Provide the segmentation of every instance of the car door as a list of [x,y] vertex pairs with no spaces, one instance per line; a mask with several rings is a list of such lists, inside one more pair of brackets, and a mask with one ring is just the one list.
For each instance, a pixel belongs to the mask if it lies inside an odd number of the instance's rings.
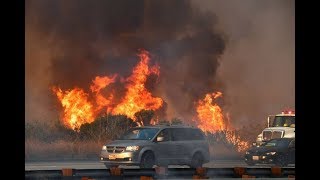
[[173,152],[175,159],[175,160],[178,164],[182,164],[186,162],[187,162],[188,158],[189,158],[192,146],[190,145],[193,144],[189,141],[191,141],[189,133],[187,128],[172,128],[172,134],[174,146],[173,145],[174,150]]
[[290,164],[295,164],[295,139],[293,139],[290,143],[288,147],[288,159]]
[[[158,163],[163,164],[169,164],[171,160],[174,156],[173,157],[174,145],[172,142],[172,137],[171,132],[169,128],[168,128],[166,129],[161,130],[155,139],[156,146],[155,148],[155,152]],[[163,137],[163,140],[161,141],[157,141],[158,136],[159,137]]]

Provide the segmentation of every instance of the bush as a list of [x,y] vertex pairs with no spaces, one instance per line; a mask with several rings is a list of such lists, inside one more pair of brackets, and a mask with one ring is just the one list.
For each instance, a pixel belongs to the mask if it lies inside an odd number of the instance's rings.
[[57,120],[49,123],[47,122],[35,120],[33,121],[26,121],[25,126],[25,138],[28,139],[36,139],[45,142],[51,142],[64,139],[65,140],[72,139],[73,136],[74,138],[75,133],[74,131],[65,127]]
[[104,142],[111,139],[115,139],[120,137],[125,131],[132,127],[136,126],[136,123],[131,119],[124,115],[113,115],[107,114],[98,118],[93,122],[89,124],[90,123],[83,124],[80,128],[80,132],[79,130],[81,140],[91,140],[99,142],[104,141]]

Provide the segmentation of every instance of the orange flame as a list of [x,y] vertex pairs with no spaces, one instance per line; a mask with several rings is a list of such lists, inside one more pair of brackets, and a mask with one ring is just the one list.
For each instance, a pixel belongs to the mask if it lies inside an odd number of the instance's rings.
[[[199,100],[196,109],[198,116],[199,121],[197,121],[198,127],[204,131],[205,132],[209,132],[214,133],[220,131],[225,131],[226,133],[226,138],[228,142],[236,146],[236,147],[239,152],[243,151],[249,147],[249,143],[245,141],[242,141],[240,137],[234,133],[235,132],[230,129],[229,130],[227,126],[228,122],[225,119],[222,110],[219,105],[213,103],[214,100],[222,96],[222,92],[218,92],[214,93],[208,93],[203,100]],[[228,117],[227,115],[227,119],[228,121]]]
[[228,131],[227,129],[226,134],[226,138],[228,142],[234,145],[236,145],[237,150],[238,152],[242,152],[249,148],[249,142],[245,141],[243,141],[239,135],[238,135],[233,131]]
[[[114,114],[123,114],[135,120],[134,114],[142,109],[149,110],[157,110],[162,106],[163,100],[157,97],[153,97],[149,91],[144,87],[148,76],[152,74],[159,76],[160,72],[160,67],[156,65],[149,67],[150,56],[146,50],[141,50],[139,54],[138,54],[140,61],[134,68],[131,76],[129,76],[124,82],[120,76],[120,82],[126,83],[126,92],[120,103],[116,104],[114,101],[114,96],[111,92],[106,97],[100,92],[110,84],[115,82],[117,75],[107,76],[102,77],[98,76],[92,81],[92,85],[90,87],[92,93],[94,93],[92,102],[89,102],[88,97],[89,97],[81,88],[75,88],[72,90],[63,92],[60,88],[52,88],[62,105],[64,109],[63,118],[63,124],[68,127],[74,130],[83,124],[93,122],[96,117],[103,109]],[[96,106],[93,105],[95,101]]]
[[159,66],[152,66],[150,69],[148,65],[150,58],[149,53],[145,50],[141,50],[140,54],[138,54],[140,61],[137,66],[133,70],[132,75],[128,78],[126,80],[128,83],[126,87],[127,91],[125,96],[122,100],[120,104],[115,107],[112,112],[114,114],[125,114],[129,117],[135,120],[134,114],[139,111],[143,109],[148,110],[154,110],[159,109],[162,105],[164,101],[160,98],[156,97],[152,97],[151,93],[146,90],[145,85],[148,75],[154,74],[159,75],[160,71],[159,70]]
[[221,108],[216,104],[212,104],[214,99],[218,98],[218,97],[222,96],[222,92],[216,92],[218,93],[207,94],[203,100],[199,100],[196,110],[198,114],[198,117],[200,121],[198,123],[198,127],[204,131],[214,132],[225,129],[226,127],[224,121],[224,119]]
[[79,88],[75,88],[72,90],[63,92],[60,88],[53,87],[53,89],[52,89],[56,94],[61,103],[64,108],[64,111],[63,122],[65,126],[70,128],[74,130],[78,128],[83,124],[86,123],[90,123],[94,121],[94,117],[95,117],[93,109],[93,105],[88,101],[88,94],[86,94],[83,90]]
[[98,106],[96,109],[96,111],[100,111],[103,107],[108,107],[112,102],[113,98],[113,94],[110,94],[108,98],[105,98],[100,92],[100,90],[104,88],[110,84],[115,82],[115,79],[117,75],[116,74],[110,77],[107,76],[103,77],[98,76],[92,81],[93,83],[90,87],[91,91],[96,93],[96,102]]

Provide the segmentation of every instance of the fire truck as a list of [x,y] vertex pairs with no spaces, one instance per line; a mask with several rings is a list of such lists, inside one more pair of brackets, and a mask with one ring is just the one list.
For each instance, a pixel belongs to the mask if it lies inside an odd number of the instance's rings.
[[267,121],[268,127],[263,130],[261,134],[259,134],[257,138],[255,143],[252,144],[255,146],[259,146],[265,142],[271,139],[280,138],[294,138],[295,136],[295,111],[293,110],[288,109],[281,112],[281,114],[273,115],[269,115]]

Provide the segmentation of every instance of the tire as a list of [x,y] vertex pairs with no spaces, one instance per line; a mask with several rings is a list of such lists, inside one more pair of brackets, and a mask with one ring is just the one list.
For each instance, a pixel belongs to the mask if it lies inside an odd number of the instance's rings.
[[150,151],[146,151],[148,152],[145,152],[142,156],[140,164],[140,168],[152,168],[153,166],[154,164],[155,166],[155,158],[154,154]]
[[194,154],[192,158],[190,167],[193,168],[195,168],[202,167],[204,159],[203,161],[203,157],[201,153],[198,152]]

